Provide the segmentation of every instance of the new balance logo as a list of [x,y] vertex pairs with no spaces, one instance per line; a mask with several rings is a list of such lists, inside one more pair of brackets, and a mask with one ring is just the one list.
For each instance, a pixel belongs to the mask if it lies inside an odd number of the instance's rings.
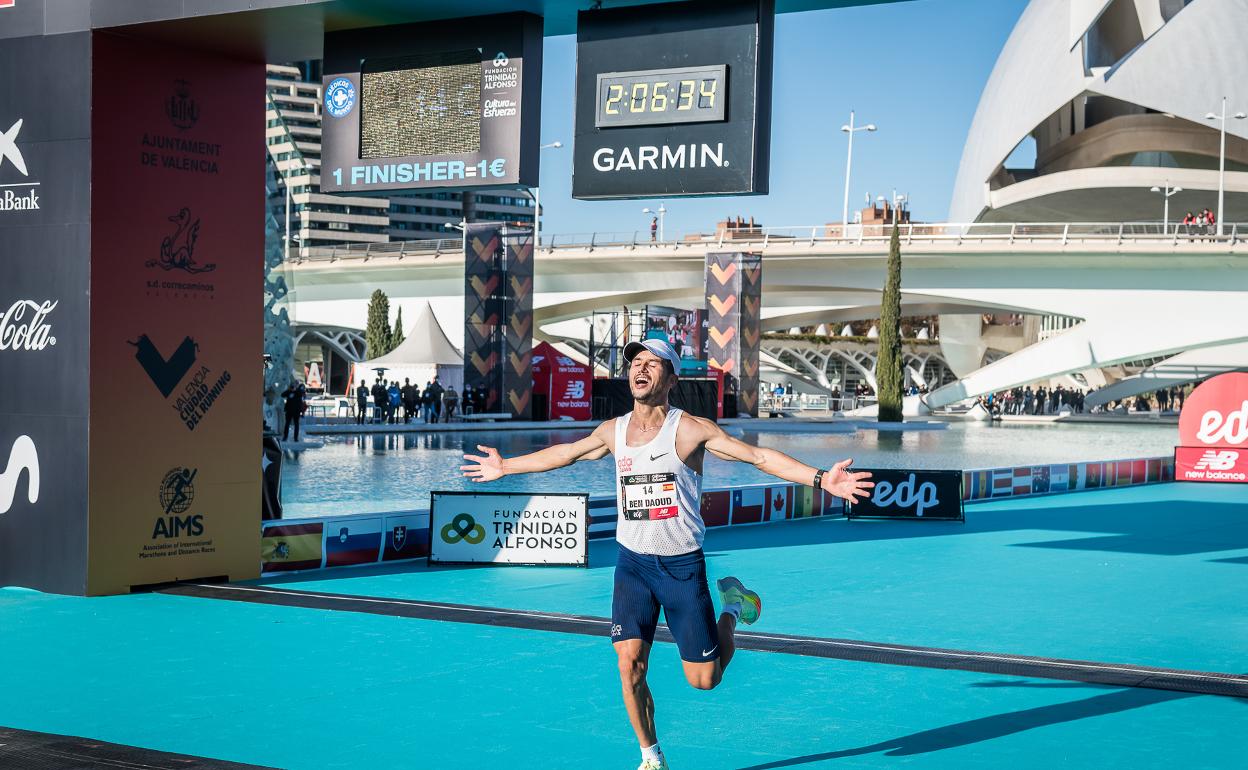
[[1194,470],[1201,471],[1205,470],[1224,471],[1234,468],[1240,454],[1235,451],[1223,451],[1207,450],[1193,466]]
[[7,513],[11,508],[16,496],[18,480],[24,470],[28,472],[27,491],[27,499],[31,505],[37,503],[40,487],[40,471],[37,450],[29,436],[23,435],[18,437],[12,446],[5,469],[0,474],[0,514]]

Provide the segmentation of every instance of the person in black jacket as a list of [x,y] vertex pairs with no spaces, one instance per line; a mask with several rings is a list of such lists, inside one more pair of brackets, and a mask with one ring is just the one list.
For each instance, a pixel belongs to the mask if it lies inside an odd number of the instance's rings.
[[294,441],[299,442],[299,425],[304,408],[305,394],[305,385],[292,382],[289,388],[280,395],[284,400],[284,412],[285,418],[283,436],[284,442],[288,438],[293,422],[294,432]]
[[357,424],[364,424],[365,421],[370,393],[365,380],[361,380],[360,384],[355,393],[357,404]]
[[376,414],[384,420],[384,417],[389,398],[387,390],[379,376],[371,389],[371,393],[376,410]]

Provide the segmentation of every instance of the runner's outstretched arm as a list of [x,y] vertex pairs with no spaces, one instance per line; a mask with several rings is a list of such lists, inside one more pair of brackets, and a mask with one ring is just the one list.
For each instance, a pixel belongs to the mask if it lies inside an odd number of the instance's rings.
[[[694,418],[703,433],[707,450],[721,459],[749,463],[764,472],[784,480],[808,486],[814,482],[817,469],[777,450],[752,446],[727,434],[719,425],[703,418]],[[846,470],[853,460],[848,458],[825,470],[821,484],[823,490],[838,497],[854,502],[869,495],[874,483],[868,480],[872,475],[868,472],[851,472]]]
[[460,467],[464,476],[478,482],[493,481],[505,475],[543,472],[567,466],[579,461],[599,459],[606,456],[610,450],[606,440],[607,426],[614,421],[609,421],[598,426],[590,436],[572,443],[557,444],[529,454],[504,459],[495,448],[482,445],[477,447],[484,455],[464,454],[464,459],[468,462]]

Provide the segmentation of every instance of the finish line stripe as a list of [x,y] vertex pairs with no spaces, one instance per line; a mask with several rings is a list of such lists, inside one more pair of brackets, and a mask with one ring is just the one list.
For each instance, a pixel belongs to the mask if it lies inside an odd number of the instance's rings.
[[[737,649],[863,662],[975,672],[1248,698],[1248,676],[1234,674],[947,649],[839,639],[739,631],[735,637]],[[261,587],[212,584],[182,584],[159,590],[164,594],[283,606],[350,612],[605,637],[609,636],[611,623],[609,618],[397,599],[391,599]],[[673,642],[666,626],[660,625],[655,641]]]

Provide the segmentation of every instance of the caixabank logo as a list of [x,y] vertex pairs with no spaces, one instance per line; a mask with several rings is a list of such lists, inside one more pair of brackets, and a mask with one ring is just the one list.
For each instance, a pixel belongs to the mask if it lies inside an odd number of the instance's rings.
[[[129,343],[136,349],[135,359],[161,394],[178,414],[180,420],[192,431],[200,424],[226,389],[231,379],[230,371],[225,370],[218,374],[198,361],[199,347],[190,336],[185,337],[169,357],[164,356],[147,334],[142,334],[137,340]],[[181,391],[174,395],[180,386]]]
[[[42,184],[36,179],[32,178],[18,140],[25,119],[18,118],[5,130],[0,130],[0,212],[40,210],[40,198],[38,189]],[[0,120],[0,127],[5,123]]]

